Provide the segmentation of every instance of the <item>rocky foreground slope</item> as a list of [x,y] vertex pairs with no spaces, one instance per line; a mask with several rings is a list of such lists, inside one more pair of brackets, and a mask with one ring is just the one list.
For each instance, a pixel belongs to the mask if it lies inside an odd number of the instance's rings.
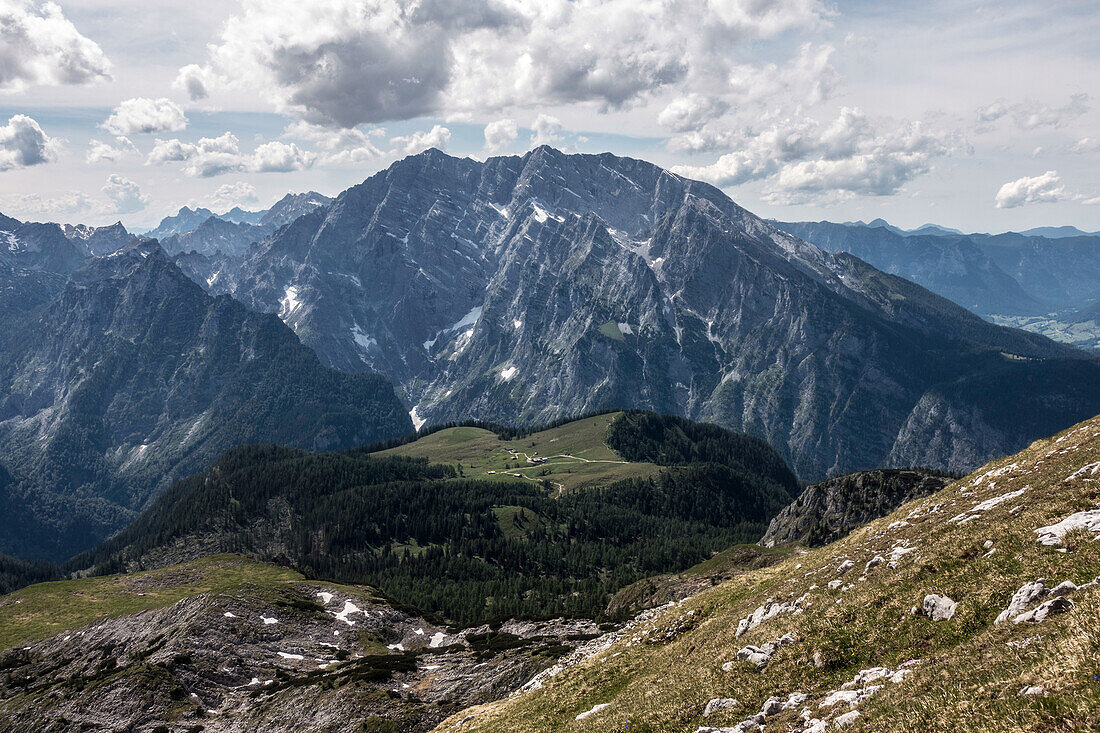
[[462,707],[504,697],[581,644],[601,634],[591,621],[517,622],[459,630],[446,628],[382,600],[371,588],[308,581],[295,572],[228,554],[165,569],[118,577],[41,584],[0,599],[0,649],[23,643],[0,654],[0,731],[67,730],[136,731],[424,731]]
[[933,495],[908,504],[831,545],[797,555],[639,617],[630,627],[597,643],[504,701],[463,711],[438,727],[439,731],[655,731],[717,733],[756,731],[983,731],[1094,730],[1100,725],[1100,418],[1096,418],[1034,444],[1017,455],[995,461]]

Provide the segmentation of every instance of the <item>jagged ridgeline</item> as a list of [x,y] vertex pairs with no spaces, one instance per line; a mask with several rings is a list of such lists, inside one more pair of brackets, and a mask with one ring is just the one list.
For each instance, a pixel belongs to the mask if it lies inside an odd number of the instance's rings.
[[109,256],[66,261],[75,268],[52,272],[30,268],[62,267],[44,254],[69,243],[54,226],[55,245],[41,238],[31,241],[25,225],[17,230],[26,249],[9,255],[15,266],[0,265],[0,457],[7,471],[0,483],[0,551],[35,559],[63,560],[95,545],[133,519],[150,499],[173,482],[205,468],[232,445],[274,441],[310,450],[336,450],[408,433],[413,427],[390,382],[377,374],[344,374],[325,367],[275,316],[254,313],[228,297],[211,297],[183,274],[154,243],[136,243]]
[[615,591],[643,577],[686,568],[735,543],[756,541],[770,520],[799,490],[797,480],[778,454],[758,439],[686,420],[640,412],[599,414],[539,431],[493,431],[484,427],[454,426],[391,449],[315,453],[275,446],[247,446],[228,451],[210,470],[175,484],[127,529],[97,549],[72,560],[69,569],[102,573],[162,566],[204,554],[239,552],[295,565],[309,575],[375,586],[396,600],[464,624],[504,617],[597,616]]
[[[917,465],[963,472],[1100,412],[1100,361],[1065,344],[993,324],[912,282],[888,274],[845,252],[828,252],[792,236],[738,206],[719,190],[642,161],[611,155],[570,155],[542,146],[524,155],[474,161],[430,150],[397,162],[237,254],[219,239],[176,258],[182,269],[211,294],[228,293],[256,311],[278,314],[326,364],[345,371],[375,370],[391,378],[417,419],[432,423],[476,419],[531,425],[602,408],[640,408],[709,422],[766,439],[807,481],[890,465]],[[940,275],[920,281],[964,303],[1006,311],[1009,302],[1040,306],[982,251],[959,251],[960,268],[952,266],[954,248],[923,238],[896,245],[899,257],[923,242]],[[1093,270],[1082,266],[1070,281],[1085,284]]]

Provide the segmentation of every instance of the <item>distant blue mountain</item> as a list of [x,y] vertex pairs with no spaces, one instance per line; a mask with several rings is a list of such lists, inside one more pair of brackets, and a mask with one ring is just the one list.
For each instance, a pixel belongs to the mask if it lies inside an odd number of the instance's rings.
[[1086,232],[1072,226],[1059,226],[1057,227],[1039,227],[1020,232],[1021,234],[1029,236],[1036,236],[1053,239],[1057,239],[1081,236],[1096,236],[1100,235],[1100,231],[1094,232]]

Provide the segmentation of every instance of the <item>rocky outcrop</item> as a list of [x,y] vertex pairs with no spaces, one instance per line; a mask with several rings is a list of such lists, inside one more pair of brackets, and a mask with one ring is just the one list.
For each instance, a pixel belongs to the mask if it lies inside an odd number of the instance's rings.
[[821,546],[842,538],[854,529],[889,513],[906,502],[932,494],[950,483],[951,478],[935,472],[903,469],[880,469],[841,476],[808,486],[801,495],[772,520],[760,543],[766,547],[794,543],[800,543],[809,546]]
[[[1070,581],[1065,581],[1052,588],[1047,587],[1043,578],[1024,584],[1014,594],[1008,606],[995,619],[995,624],[1002,624],[1011,620],[1014,624],[1025,623],[1043,623],[1050,615],[1071,610],[1074,605],[1069,596],[1087,590],[1100,584],[1100,576],[1079,586]],[[1034,608],[1029,608],[1037,603]]]
[[925,596],[921,607],[917,610],[919,614],[934,621],[943,621],[950,620],[955,614],[958,604],[947,596],[935,594],[930,594]]
[[290,223],[300,217],[332,203],[333,199],[314,191],[310,191],[303,193],[289,193],[270,207],[258,221],[259,225],[273,229],[277,229]]
[[793,644],[795,640],[792,634],[788,633],[771,642],[767,642],[758,647],[750,645],[739,650],[736,655],[738,660],[754,665],[759,669],[765,667],[778,649]]
[[1100,508],[1071,514],[1055,524],[1036,529],[1037,541],[1048,546],[1056,546],[1062,544],[1067,534],[1074,531],[1080,531],[1093,534],[1100,534]]
[[145,236],[158,240],[163,239],[191,231],[216,214],[212,211],[202,207],[192,208],[185,206],[180,208],[177,214],[163,218],[157,227],[145,232]]
[[185,599],[168,608],[104,621],[0,653],[1,732],[57,729],[162,730],[157,726],[222,733],[267,730],[386,731],[426,731],[461,708],[503,698],[601,632],[591,621],[506,622],[498,626],[456,630],[440,626],[378,600],[368,589],[318,582],[223,595],[207,594]]

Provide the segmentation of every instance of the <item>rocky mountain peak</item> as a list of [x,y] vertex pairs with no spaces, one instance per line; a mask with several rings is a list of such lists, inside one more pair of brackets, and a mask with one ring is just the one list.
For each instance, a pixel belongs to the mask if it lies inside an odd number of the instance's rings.
[[[474,417],[512,422],[543,422],[593,409],[627,406],[675,413],[758,434],[776,445],[805,478],[872,467],[905,452],[909,440],[930,427],[903,429],[936,384],[969,375],[993,381],[1006,400],[1028,400],[1024,360],[1006,366],[1001,352],[1032,358],[1071,357],[1078,353],[1042,339],[995,327],[908,282],[891,278],[850,255],[829,253],[754,216],[709,184],[684,179],[648,162],[611,155],[567,154],[544,145],[525,154],[473,161],[430,150],[397,162],[273,234],[237,260],[215,262],[192,273],[200,283],[213,282],[254,309],[277,314],[329,364],[350,371],[373,369],[392,377],[418,417],[434,422]],[[1006,449],[1019,447],[1029,430],[1016,424],[985,430],[996,437],[975,451],[948,448],[956,436],[921,461],[942,468],[965,468],[999,443]],[[1088,395],[1072,419],[1100,406],[1100,388],[1083,387],[1090,366],[1074,363],[1073,391]],[[865,404],[884,410],[868,434]]]

